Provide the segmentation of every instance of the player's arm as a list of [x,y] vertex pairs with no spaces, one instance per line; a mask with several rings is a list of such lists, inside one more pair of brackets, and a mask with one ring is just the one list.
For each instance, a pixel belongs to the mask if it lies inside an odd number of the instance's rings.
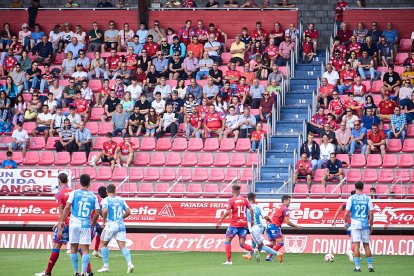
[[371,210],[368,212],[368,216],[370,228],[370,233],[372,233],[373,229],[374,219],[373,221],[374,217],[373,210]]
[[60,217],[59,225],[62,230],[65,226],[65,222],[64,222],[69,213],[70,209],[71,209],[72,203],[68,201],[66,204],[66,205],[63,211],[61,216]]
[[248,207],[249,209],[251,221],[250,223],[252,228],[254,224],[254,220],[253,217],[254,219],[253,209],[250,205]]
[[338,216],[342,211],[343,210],[344,210],[343,206],[341,205],[337,210],[334,216],[332,223],[332,227],[334,228],[336,224],[336,220]]
[[286,215],[285,222],[286,224],[297,229],[301,229],[302,228],[301,226],[294,223],[290,221],[289,217],[287,216]]
[[270,223],[272,223],[272,222],[269,216],[264,216],[263,218]]
[[130,210],[131,209],[127,208],[124,213],[123,218],[124,219],[130,216]]
[[345,223],[344,224],[345,230],[348,230],[348,225],[347,220],[348,222],[350,210],[346,210],[345,212],[344,221]]
[[219,227],[222,223],[225,218],[227,218],[227,217],[230,213],[230,209],[227,209],[226,211],[219,220],[217,224],[217,227]]

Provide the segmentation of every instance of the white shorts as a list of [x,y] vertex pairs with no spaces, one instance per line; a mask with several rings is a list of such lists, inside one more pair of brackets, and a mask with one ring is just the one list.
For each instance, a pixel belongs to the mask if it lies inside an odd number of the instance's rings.
[[85,228],[69,226],[69,243],[72,244],[90,245],[91,243],[91,229],[89,228]]
[[264,228],[257,225],[254,225],[250,230],[250,231],[252,238],[252,239],[257,245],[263,243],[264,241],[263,232]]
[[370,239],[370,229],[351,229],[350,234],[351,232],[351,240],[353,243],[358,242],[369,243]]
[[113,238],[114,238],[118,241],[122,241],[125,242],[126,240],[126,231],[124,230],[119,230],[119,228],[117,224],[106,224],[104,229],[103,230],[101,235],[101,239],[104,241],[109,241]]

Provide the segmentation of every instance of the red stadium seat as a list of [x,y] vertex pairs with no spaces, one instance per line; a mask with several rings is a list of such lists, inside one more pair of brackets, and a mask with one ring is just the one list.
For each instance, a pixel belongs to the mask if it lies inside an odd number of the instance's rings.
[[371,89],[371,93],[380,93],[380,90],[383,85],[383,82],[381,81],[375,81],[374,80],[373,85]]
[[151,197],[153,195],[154,191],[154,187],[152,183],[141,183],[139,186],[138,193],[138,197]]
[[143,180],[146,181],[156,181],[158,180],[160,176],[159,174],[159,170],[160,169],[156,168],[149,167],[145,169],[144,177]]
[[177,180],[180,179],[180,181],[188,182],[188,181],[192,180],[192,173],[190,168],[179,168],[177,172]]
[[220,145],[220,149],[219,150],[224,152],[229,151],[233,151],[235,147],[234,139],[232,138],[223,138],[221,141]]
[[311,192],[309,196],[311,198],[323,198],[325,193],[325,189],[324,185],[320,184],[313,184],[311,187]]
[[355,186],[350,184],[346,185],[345,184],[342,188],[342,196],[340,197],[344,198],[348,198],[349,197],[351,192],[354,190],[355,190]]
[[73,152],[71,158],[71,160],[70,165],[74,166],[78,166],[83,165],[86,163],[86,156],[85,152]]
[[53,164],[55,160],[54,156],[54,152],[50,151],[45,151],[40,153],[39,165],[44,166],[49,166]]
[[208,181],[211,182],[222,182],[224,179],[224,172],[222,168],[214,168],[212,169],[211,169],[209,174]]
[[164,152],[153,152],[151,155],[151,160],[149,164],[149,166],[163,166],[165,163],[166,162]]
[[165,166],[177,166],[181,165],[181,154],[178,152],[168,152],[166,158]]
[[378,182],[381,183],[390,183],[394,181],[394,173],[392,169],[382,169],[380,170],[379,171],[379,175]]
[[40,150],[45,148],[45,141],[44,137],[32,137],[29,144],[29,149],[34,150]]
[[186,138],[178,137],[176,137],[173,142],[171,150],[174,151],[180,151],[178,152],[185,151],[187,148],[187,142]]
[[172,168],[164,167],[163,169],[162,167],[161,174],[159,180],[162,181],[172,181],[176,180],[176,173],[174,168]]
[[351,164],[349,165],[353,168],[357,168],[364,167],[366,163],[365,155],[363,154],[353,154],[351,160]]
[[96,137],[95,142],[94,144],[93,142],[93,149],[96,150],[102,150],[103,146],[103,143],[107,141],[107,138],[105,137]]
[[240,173],[238,169],[227,169],[225,173],[225,176],[224,181],[226,182],[230,182],[234,180],[237,181],[240,179]]
[[246,168],[241,171],[241,175],[240,180],[242,182],[252,181],[253,177],[253,170],[250,168]]
[[142,152],[140,151],[135,154],[135,155],[133,163],[136,166],[147,166],[150,162],[150,157],[148,152]]
[[[404,141],[404,145],[402,149],[403,152],[414,152],[414,139],[407,139]],[[396,140],[398,139],[391,139],[388,141]],[[409,126],[412,125],[414,124],[409,124]]]
[[142,168],[140,168],[134,167],[129,170],[129,180],[134,181],[141,181],[143,178],[144,173]]
[[219,190],[218,198],[231,198],[232,196],[232,185],[225,183],[226,184],[222,184]]
[[394,64],[397,65],[401,65],[403,64],[405,59],[409,57],[410,56],[406,53],[397,53],[395,59]]
[[377,168],[381,166],[382,164],[382,158],[380,154],[369,154],[367,157],[367,162],[366,167],[371,168]]
[[[92,151],[91,153],[90,151],[87,161],[88,164],[92,164],[90,163],[95,160],[96,156],[98,156],[102,153],[97,151]],[[97,162],[100,163],[100,162],[101,161]]]
[[398,163],[398,159],[396,154],[385,154],[383,158],[383,162],[382,167],[385,168],[393,168],[397,167]]
[[46,144],[45,149],[48,150],[55,150],[55,145],[56,141],[59,141],[59,137],[49,137]]
[[157,138],[156,148],[154,148],[158,151],[167,151],[171,149],[171,140],[170,138],[162,137],[158,139]]
[[23,125],[23,129],[25,129],[28,133],[30,136],[32,133],[32,132],[36,127],[36,123],[34,122],[25,122]]
[[387,144],[386,148],[387,152],[400,152],[402,148],[401,140],[399,139],[389,139],[387,143]]
[[203,148],[203,140],[200,138],[190,138],[188,145],[187,151],[201,151]]
[[249,153],[247,159],[246,165],[247,167],[251,167],[252,165],[257,166],[258,164],[259,157],[258,153]]
[[110,180],[112,176],[112,171],[110,167],[99,166],[97,170],[96,180],[100,180],[104,181],[106,180]]
[[404,197],[406,193],[406,189],[404,185],[400,184],[394,184],[396,185],[392,186],[391,191],[392,192],[395,194],[395,198],[398,199],[400,199]]
[[196,168],[193,170],[192,181],[197,182],[203,182],[207,180],[208,178],[208,172],[206,168]]
[[155,149],[155,139],[151,137],[143,137],[141,141],[141,143],[140,150],[145,151],[151,151]]
[[197,163],[197,157],[196,153],[192,152],[184,152],[182,162],[181,164],[182,166],[191,167],[195,166]]
[[362,177],[361,178],[361,173],[360,169],[351,169],[349,170],[348,170],[346,175],[347,175],[348,182],[352,182],[351,183],[355,182],[360,181]]
[[58,152],[55,159],[54,165],[61,166],[68,165],[70,161],[70,156],[69,152]]
[[203,198],[216,198],[218,195],[218,185],[214,183],[208,183],[204,184],[204,191]]
[[232,56],[231,53],[227,52],[221,54],[221,58],[222,64],[227,64],[229,63]]
[[[124,179],[128,176],[129,172],[128,173],[128,168],[124,167],[115,167],[114,171],[113,171],[111,180],[114,181],[124,181]],[[98,169],[98,174],[100,173]],[[135,168],[131,169],[134,170]]]
[[378,179],[377,172],[377,170],[375,169],[365,169],[363,172],[362,181],[365,183],[376,183]]
[[216,153],[215,155],[215,159],[213,165],[216,167],[223,167],[228,166],[230,161],[229,160],[229,154],[227,153]]
[[305,184],[298,184],[294,185],[293,197],[296,198],[307,198],[308,196],[308,186]]
[[81,170],[80,175],[84,174],[88,174],[89,175],[91,179],[95,179],[96,177],[96,171],[94,167],[89,167],[89,166],[87,167],[82,167]]
[[[246,160],[245,155],[244,153],[233,153],[231,157],[230,167],[241,167],[245,165],[246,164]],[[256,154],[255,154],[256,156],[258,155]],[[254,155],[253,153],[252,156]]]
[[342,167],[344,168],[349,166],[350,165],[350,161],[349,156],[348,154],[337,154],[336,158],[342,162]]
[[236,145],[235,150],[239,152],[248,152],[251,147],[251,143],[249,138],[239,138],[237,141]]
[[109,132],[113,132],[113,126],[112,122],[101,122],[100,125],[99,129],[97,133],[99,135],[105,135]]
[[186,197],[191,198],[196,198],[201,197],[201,193],[203,192],[203,186],[199,183],[191,183],[187,185],[189,186],[188,187]]
[[410,172],[409,170],[396,170],[395,173],[395,182],[399,183],[400,182],[405,183],[409,183],[411,181]]
[[205,141],[203,150],[206,151],[217,151],[219,148],[219,142],[217,138],[206,138]]
[[[414,137],[414,124],[408,124],[406,134],[407,137]],[[406,141],[409,139],[404,140]]]
[[409,194],[405,197],[408,199],[414,199],[414,185],[409,185],[411,186],[408,186],[407,190],[407,194]]
[[409,39],[400,39],[399,46],[398,50],[402,52],[403,51],[410,51],[412,46],[412,43],[411,39],[407,38]]
[[100,107],[93,107],[91,111],[91,114],[90,119],[93,120],[101,120],[102,115],[104,114],[104,109]]
[[341,193],[341,188],[336,185],[334,185],[330,184],[332,185],[327,185],[326,188],[325,194],[325,198],[339,198]]
[[[122,192],[121,196],[126,197],[134,197],[138,196],[138,188],[136,183],[132,183],[130,182],[128,183],[123,185],[122,188]],[[115,182],[114,184],[116,184]]]
[[102,84],[101,80],[97,79],[90,79],[88,85],[90,89],[94,92],[99,92],[100,88],[101,90]]
[[186,184],[182,183],[176,183],[172,188],[171,192],[170,197],[175,198],[182,198],[186,192]]
[[208,167],[213,165],[213,157],[212,153],[207,153],[203,152],[205,153],[200,153],[199,158],[197,165],[199,166]]
[[321,182],[325,174],[325,170],[323,169],[317,169],[315,172],[315,173],[314,177],[313,182],[317,183]]
[[91,134],[92,135],[96,135],[98,133],[99,127],[97,122],[93,122],[91,121],[86,123],[85,128],[89,129]]
[[378,198],[382,199],[387,198],[390,191],[389,192],[389,188],[388,185],[383,184],[379,184],[375,186],[376,192],[377,195],[378,193]]
[[26,154],[25,160],[23,161],[23,165],[37,165],[39,162],[39,155],[37,151],[28,151]]
[[412,168],[410,167],[414,166],[414,159],[412,155],[413,154],[400,154],[399,159],[398,167],[403,168]]
[[155,194],[154,192],[154,197],[167,197],[171,194],[169,192],[170,186],[170,184],[168,183],[157,183],[156,185]]

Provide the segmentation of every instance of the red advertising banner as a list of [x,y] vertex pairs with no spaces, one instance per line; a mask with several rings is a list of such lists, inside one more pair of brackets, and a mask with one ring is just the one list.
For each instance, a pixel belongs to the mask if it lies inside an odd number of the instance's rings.
[[[126,219],[127,225],[134,227],[178,227],[205,228],[214,227],[221,216],[225,211],[227,202],[223,200],[215,200],[159,199],[132,199],[127,201],[131,211],[131,216]],[[57,222],[57,210],[55,201],[50,199],[32,198],[21,198],[1,197],[0,202],[0,225],[51,225]],[[290,220],[306,227],[317,228],[330,228],[334,214],[344,200],[293,200],[290,206]],[[374,224],[376,228],[409,228],[414,226],[414,205],[412,200],[394,200],[374,200]],[[259,204],[266,213],[280,204],[280,202],[259,201]],[[342,224],[343,213],[335,223]],[[228,218],[224,224],[229,223]]]
[[[146,234],[128,233],[126,243],[127,247],[133,250],[168,251],[190,251],[221,252],[225,251],[224,245],[225,235],[215,234],[178,234],[156,233]],[[281,250],[288,253],[324,253],[343,254],[350,249],[350,240],[348,236],[344,235],[284,235],[285,239],[285,246]],[[0,231],[0,248],[33,249],[52,249],[53,232],[30,232]],[[373,235],[371,238],[371,248],[374,255],[414,255],[414,240],[412,236],[377,236]],[[237,239],[234,239],[232,245],[232,251],[237,252],[242,252]],[[109,248],[114,250],[118,249],[116,242],[113,239],[109,244]],[[251,243],[249,234],[246,242]]]

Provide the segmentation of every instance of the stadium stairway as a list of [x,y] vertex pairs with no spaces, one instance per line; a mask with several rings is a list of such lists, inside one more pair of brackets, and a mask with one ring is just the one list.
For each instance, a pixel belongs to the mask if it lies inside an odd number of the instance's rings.
[[286,93],[284,105],[281,107],[279,120],[275,123],[275,127],[270,142],[270,149],[266,150],[265,163],[260,167],[259,178],[255,183],[255,188],[258,198],[275,198],[279,197],[285,192],[290,192],[290,185],[284,185],[291,176],[291,169],[293,169],[296,162],[295,157],[295,152],[298,152],[303,135],[306,131],[306,126],[305,122],[308,118],[308,114],[309,108],[312,108],[313,97],[313,93],[317,88],[317,79],[321,74],[321,65],[325,58],[325,52],[321,50],[312,62],[307,64],[299,63],[295,64],[295,68],[294,77],[290,79],[290,84]]

